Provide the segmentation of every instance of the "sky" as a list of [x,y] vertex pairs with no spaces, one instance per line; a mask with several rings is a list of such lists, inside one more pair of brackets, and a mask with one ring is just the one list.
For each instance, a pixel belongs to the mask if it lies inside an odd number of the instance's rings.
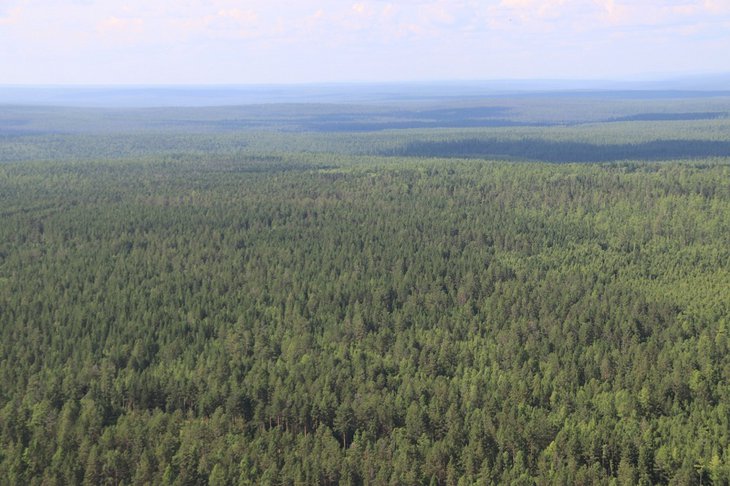
[[326,0],[0,0],[0,85],[53,84],[119,85],[134,84],[237,84],[349,82],[390,82],[513,79],[633,79],[730,72],[730,0]]

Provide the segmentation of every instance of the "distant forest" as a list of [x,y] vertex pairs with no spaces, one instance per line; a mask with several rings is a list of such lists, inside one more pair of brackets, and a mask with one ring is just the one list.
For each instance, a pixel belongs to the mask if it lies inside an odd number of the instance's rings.
[[[730,484],[730,98],[545,97],[457,100],[390,105],[286,105],[204,108],[102,109],[14,106],[0,109],[0,484],[209,484],[213,485],[282,484],[539,484]],[[514,125],[490,126],[498,118]]]

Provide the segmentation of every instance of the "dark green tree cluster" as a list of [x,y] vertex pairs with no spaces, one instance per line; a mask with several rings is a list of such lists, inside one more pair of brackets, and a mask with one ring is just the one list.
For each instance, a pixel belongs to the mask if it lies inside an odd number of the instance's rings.
[[0,484],[729,484],[730,475],[730,167],[726,160],[666,164],[554,165],[309,155],[270,157],[167,157],[160,160],[33,163],[0,165]]

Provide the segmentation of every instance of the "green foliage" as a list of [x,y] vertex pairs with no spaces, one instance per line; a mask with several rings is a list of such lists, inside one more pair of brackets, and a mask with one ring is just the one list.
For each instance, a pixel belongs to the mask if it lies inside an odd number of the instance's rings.
[[315,154],[241,155],[213,154],[138,159],[5,164],[0,169],[0,477],[11,484],[658,484],[727,484],[730,479],[730,336],[730,167],[726,158],[699,162],[562,165]]

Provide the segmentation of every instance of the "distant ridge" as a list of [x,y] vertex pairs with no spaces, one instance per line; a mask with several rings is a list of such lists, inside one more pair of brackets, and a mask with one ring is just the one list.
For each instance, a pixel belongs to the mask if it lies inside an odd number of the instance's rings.
[[631,98],[634,92],[655,92],[652,97],[730,96],[730,73],[660,79],[612,80],[495,80],[473,81],[438,81],[403,83],[336,83],[277,85],[181,85],[59,86],[46,85],[20,86],[0,86],[0,105],[76,106],[81,107],[130,107],[213,106],[278,103],[355,103],[415,101],[464,98],[553,93],[576,95],[612,92]]

